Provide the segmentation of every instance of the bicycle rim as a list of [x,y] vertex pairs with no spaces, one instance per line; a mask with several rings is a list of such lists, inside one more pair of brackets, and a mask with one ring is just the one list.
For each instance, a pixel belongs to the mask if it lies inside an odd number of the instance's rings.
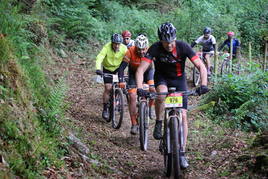
[[123,93],[121,89],[116,89],[115,91],[113,103],[113,112],[114,114],[112,118],[112,127],[115,129],[119,129],[121,126],[123,118],[124,112],[124,106]]
[[195,87],[199,85],[200,79],[200,74],[197,68],[194,67],[193,70],[193,84]]
[[170,121],[171,137],[170,141],[171,139],[172,155],[172,165],[174,178],[181,178],[181,172],[179,158],[179,142],[178,125],[178,121],[176,117],[171,117]]
[[139,132],[140,146],[141,150],[146,151],[148,147],[148,128],[149,116],[147,104],[146,102],[141,102],[139,106]]

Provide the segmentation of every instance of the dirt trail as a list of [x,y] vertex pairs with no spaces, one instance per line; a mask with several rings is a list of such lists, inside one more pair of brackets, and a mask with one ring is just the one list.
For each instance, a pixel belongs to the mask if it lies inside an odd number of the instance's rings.
[[[145,152],[141,151],[139,147],[139,141],[138,136],[130,135],[130,123],[128,109],[125,113],[126,118],[124,119],[122,127],[118,130],[112,129],[111,124],[106,122],[101,118],[102,106],[102,99],[103,85],[94,83],[92,79],[94,74],[89,71],[89,67],[86,66],[87,62],[80,59],[80,61],[73,62],[66,60],[57,65],[63,71],[68,71],[67,82],[70,88],[67,101],[71,104],[68,112],[72,119],[74,124],[86,131],[83,135],[83,141],[90,146],[91,154],[91,158],[95,159],[100,162],[102,167],[93,167],[97,173],[91,175],[91,177],[104,178],[164,178],[163,165],[163,159],[158,149],[159,141],[154,140],[152,136],[152,132],[154,121],[151,121],[150,130],[149,149]],[[185,171],[185,178],[227,178],[224,175],[221,177],[216,174],[217,169],[223,170],[224,162],[229,163],[232,159],[232,155],[227,147],[218,152],[218,158],[210,159],[210,154],[215,150],[216,146],[222,139],[217,139],[213,135],[207,138],[199,137],[198,132],[206,127],[201,124],[196,127],[190,117],[189,127],[191,126],[189,138],[188,155],[191,164],[190,168]],[[232,142],[229,147],[237,146],[237,142]],[[190,105],[197,102],[196,99],[190,101]],[[207,143],[209,142],[214,142],[210,147]],[[224,159],[219,155],[228,155]],[[84,176],[81,178],[86,178],[89,176]],[[242,142],[244,146],[246,145]],[[202,155],[207,154],[207,156]]]

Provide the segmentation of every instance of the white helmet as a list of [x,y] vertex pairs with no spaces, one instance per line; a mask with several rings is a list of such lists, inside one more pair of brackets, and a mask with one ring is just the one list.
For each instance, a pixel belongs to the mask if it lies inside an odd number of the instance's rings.
[[141,49],[146,48],[150,45],[149,44],[148,39],[145,35],[141,34],[136,38],[135,42],[135,46]]

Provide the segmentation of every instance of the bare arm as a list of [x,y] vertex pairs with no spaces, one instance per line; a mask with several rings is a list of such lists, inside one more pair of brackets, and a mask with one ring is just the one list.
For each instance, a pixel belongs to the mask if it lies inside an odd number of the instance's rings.
[[200,72],[201,80],[201,85],[207,86],[207,72],[206,68],[204,64],[200,59],[199,57],[198,59],[197,59],[193,61],[191,61],[199,71]]
[[143,75],[144,73],[150,65],[150,63],[145,61],[142,61],[138,68],[136,72],[136,80],[137,88],[142,88],[143,80]]

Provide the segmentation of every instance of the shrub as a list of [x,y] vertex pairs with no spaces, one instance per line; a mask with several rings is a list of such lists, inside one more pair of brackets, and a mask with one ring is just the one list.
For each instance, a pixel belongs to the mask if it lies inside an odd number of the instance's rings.
[[267,129],[268,125],[268,119],[267,121],[268,111],[268,71],[264,72],[260,69],[258,65],[251,65],[251,68],[249,69],[247,74],[238,75],[234,75],[230,74],[225,76],[220,79],[218,84],[214,86],[210,93],[206,97],[204,100],[205,104],[210,101],[216,101],[216,105],[211,109],[209,110],[209,114],[213,120],[220,121],[218,122],[227,120],[231,126],[242,129],[247,130],[253,130],[255,131]]

